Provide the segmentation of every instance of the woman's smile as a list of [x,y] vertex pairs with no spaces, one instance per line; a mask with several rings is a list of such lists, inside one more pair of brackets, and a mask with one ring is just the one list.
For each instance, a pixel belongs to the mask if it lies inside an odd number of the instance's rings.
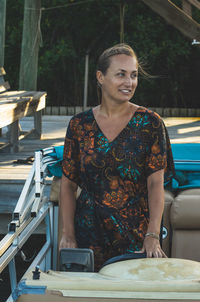
[[125,94],[129,94],[133,91],[130,89],[119,89],[119,91]]

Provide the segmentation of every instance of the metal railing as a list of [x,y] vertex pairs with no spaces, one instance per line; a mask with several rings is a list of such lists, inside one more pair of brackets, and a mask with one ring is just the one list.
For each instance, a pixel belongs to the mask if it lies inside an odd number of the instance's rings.
[[15,257],[20,250],[33,233],[38,226],[45,220],[46,228],[46,241],[45,243],[28,269],[33,269],[39,266],[44,272],[51,268],[56,269],[57,255],[57,249],[58,211],[57,207],[50,202],[48,196],[45,196],[44,191],[45,187],[47,184],[46,178],[48,177],[48,165],[56,162],[56,158],[54,158],[50,155],[54,150],[53,146],[52,148],[48,148],[35,152],[35,159],[28,177],[25,183],[15,208],[12,215],[12,220],[9,224],[7,233],[0,242],[0,274],[8,265],[11,289],[11,294],[7,301],[9,302],[17,300],[17,278],[15,261]]

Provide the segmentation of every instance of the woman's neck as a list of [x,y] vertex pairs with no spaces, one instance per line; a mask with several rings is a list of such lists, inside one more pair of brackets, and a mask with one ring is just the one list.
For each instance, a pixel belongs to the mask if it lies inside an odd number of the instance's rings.
[[134,105],[134,104],[131,103],[127,101],[127,102],[119,104],[113,103],[109,103],[102,101],[102,102],[98,107],[99,114],[101,114],[108,118],[114,117],[118,117],[123,115],[130,111]]

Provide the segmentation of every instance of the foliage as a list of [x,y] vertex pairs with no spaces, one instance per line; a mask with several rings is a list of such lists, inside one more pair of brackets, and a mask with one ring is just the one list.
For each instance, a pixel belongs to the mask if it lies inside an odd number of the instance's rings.
[[13,90],[14,89],[18,89],[19,81],[19,71],[20,61],[21,45],[23,26],[23,7],[24,1],[22,0],[17,1],[7,0],[6,9],[7,7],[6,14],[6,22],[5,45],[5,70],[7,74],[6,76]]
[[[97,103],[95,72],[97,58],[104,49],[118,43],[120,30],[119,7],[122,0],[93,0],[89,1],[81,0],[41,0],[42,7],[47,8],[56,7],[58,8],[42,10],[41,28],[44,46],[40,47],[38,69],[38,90],[46,90],[48,95],[47,104],[59,106],[82,106],[83,102],[84,82],[85,54],[89,53],[90,64],[89,69],[88,105],[93,106]],[[200,65],[200,47],[191,45],[192,42],[167,23],[140,0],[123,0],[126,5],[124,26],[125,34],[125,41],[133,47],[139,58],[146,66],[146,70],[157,77],[153,79],[147,80],[140,78],[134,101],[140,105],[155,107],[199,107],[199,91]],[[7,0],[7,15],[5,61],[5,67],[12,88],[17,90],[18,84],[23,18],[23,12],[24,0],[15,1]],[[194,10],[195,20],[200,23],[200,11]]]

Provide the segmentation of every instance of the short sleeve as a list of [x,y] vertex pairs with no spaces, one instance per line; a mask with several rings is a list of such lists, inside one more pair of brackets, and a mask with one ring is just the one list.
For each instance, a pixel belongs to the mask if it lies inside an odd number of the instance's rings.
[[65,176],[78,185],[80,185],[80,168],[79,170],[80,164],[80,155],[79,144],[75,133],[76,127],[75,123],[74,123],[73,119],[71,119],[68,126],[65,139],[62,166],[62,171]]
[[173,159],[170,142],[167,130],[162,120],[159,116],[155,116],[155,118],[151,125],[150,132],[149,130],[150,138],[149,151],[146,160],[146,173],[147,177],[153,173],[159,170],[164,169],[165,173],[165,182],[168,182],[170,179],[174,174],[174,166]]

